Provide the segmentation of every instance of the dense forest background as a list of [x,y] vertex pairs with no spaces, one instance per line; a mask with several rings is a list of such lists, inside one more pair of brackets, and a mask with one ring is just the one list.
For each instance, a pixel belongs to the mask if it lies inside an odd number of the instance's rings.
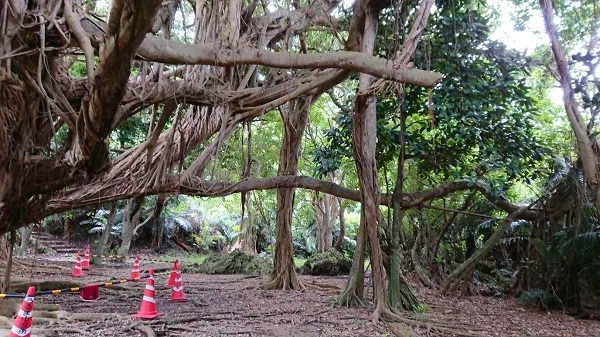
[[404,277],[413,274],[426,287],[440,287],[448,294],[512,295],[543,308],[559,308],[578,315],[596,315],[600,306],[600,224],[600,176],[597,117],[600,110],[600,6],[594,0],[432,1],[246,1],[104,1],[48,0],[23,3],[4,1],[0,17],[0,227],[4,243],[0,256],[6,260],[17,237],[25,244],[33,226],[67,238],[94,242],[97,252],[128,254],[132,245],[164,251],[173,247],[192,253],[226,252],[238,249],[271,257],[275,265],[265,289],[303,289],[310,286],[299,279],[292,259],[336,249],[352,261],[352,269],[339,304],[362,304],[365,269],[372,275],[374,318],[394,319],[400,310],[419,307]]

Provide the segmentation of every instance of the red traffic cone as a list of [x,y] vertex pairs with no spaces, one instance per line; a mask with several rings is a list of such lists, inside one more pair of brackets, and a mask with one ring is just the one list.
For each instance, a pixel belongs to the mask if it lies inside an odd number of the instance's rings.
[[132,269],[130,276],[130,279],[138,279],[140,278],[139,267],[139,254],[137,254],[133,264]]
[[172,294],[170,300],[169,298],[169,302],[186,302],[187,300],[184,296],[182,282],[181,271],[178,265],[178,268],[176,272],[175,283],[174,287],[172,289]]
[[85,276],[82,270],[80,254],[80,252],[77,252],[77,254],[75,264],[72,275],[74,277],[81,277]]
[[31,333],[32,319],[32,314],[34,303],[35,287],[31,286],[28,290],[25,299],[24,299],[16,318],[8,337],[29,337]]
[[82,260],[81,266],[83,270],[90,270],[90,246],[88,245],[84,253],[84,256]]
[[174,265],[168,281],[166,286],[173,287],[175,286],[176,271],[179,269],[179,262],[177,258],[174,263]]
[[153,319],[164,314],[158,312],[156,307],[154,293],[155,292],[154,283],[153,269],[150,269],[149,272],[150,276],[148,277],[144,292],[143,298],[140,310],[137,314],[132,315],[132,317],[149,319]]

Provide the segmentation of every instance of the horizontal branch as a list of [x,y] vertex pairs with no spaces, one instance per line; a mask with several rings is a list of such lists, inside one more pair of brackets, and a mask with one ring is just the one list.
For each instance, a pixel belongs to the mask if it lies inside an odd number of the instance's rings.
[[[141,190],[131,191],[131,177],[111,180],[110,182],[100,181],[94,184],[68,190],[49,200],[43,211],[48,214],[58,213],[66,210],[94,206],[118,200],[122,200],[145,195],[168,194],[180,194],[207,197],[220,197],[243,192],[281,188],[302,188],[329,194],[342,198],[360,202],[360,192],[331,182],[320,180],[305,176],[279,176],[261,179],[257,178],[249,178],[236,182],[219,182],[196,179],[191,183],[180,184],[178,176],[169,176],[166,183],[157,188],[148,188]],[[458,191],[476,189],[499,208],[510,214],[520,207],[505,200],[496,200],[486,192],[482,186],[471,185],[466,182],[461,181],[442,184],[433,188],[412,193],[405,193],[402,198],[402,207],[409,208],[418,206],[425,202],[444,197]],[[540,215],[536,210],[528,210],[521,214],[521,219],[536,220]],[[381,205],[391,205],[391,194],[381,194]],[[90,193],[85,191],[95,191]]]
[[299,54],[287,52],[273,52],[265,50],[246,48],[239,50],[226,49],[215,44],[191,44],[181,43],[148,35],[138,50],[138,54],[147,60],[171,64],[196,64],[220,66],[224,67],[245,64],[255,64],[277,68],[290,69],[318,69],[333,68],[350,70],[372,75],[376,77],[422,87],[433,88],[441,79],[441,74],[402,66],[395,65],[392,61],[358,52],[344,51],[314,54]]

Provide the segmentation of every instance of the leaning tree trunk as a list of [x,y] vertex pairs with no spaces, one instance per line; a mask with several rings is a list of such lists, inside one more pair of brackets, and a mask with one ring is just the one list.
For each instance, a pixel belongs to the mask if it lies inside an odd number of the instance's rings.
[[443,285],[443,292],[447,294],[455,292],[459,287],[467,278],[472,272],[478,262],[485,257],[500,240],[503,236],[514,220],[518,218],[528,207],[522,207],[507,215],[498,226],[496,230],[478,251],[477,251],[450,274]]
[[595,206],[598,211],[600,211],[600,175],[598,163],[598,159],[594,151],[593,140],[594,136],[590,134],[579,111],[571,85],[572,79],[569,71],[568,60],[560,41],[556,28],[553,21],[553,6],[551,0],[539,0],[542,11],[547,33],[549,37],[554,57],[556,62],[560,85],[563,92],[563,100],[566,113],[575,135],[577,142],[578,153],[582,166],[584,177],[592,192]]
[[[293,256],[293,246],[291,228],[295,188],[279,188],[277,192],[276,237],[274,268],[268,282],[261,286],[264,289],[304,289],[305,287],[296,274]],[[312,103],[312,97],[308,96],[288,102],[287,111],[281,111],[283,121],[284,131],[279,163],[278,175],[297,175],[298,161],[300,153],[302,137],[307,123],[309,110]]]

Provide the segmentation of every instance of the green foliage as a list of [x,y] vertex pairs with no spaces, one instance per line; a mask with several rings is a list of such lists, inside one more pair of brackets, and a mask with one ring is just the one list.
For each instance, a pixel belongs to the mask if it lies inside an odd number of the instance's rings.
[[539,288],[535,288],[531,290],[523,292],[519,297],[518,300],[520,303],[525,304],[532,305],[541,309],[544,310],[560,308],[562,307],[562,303],[559,297],[554,294]]
[[271,271],[272,266],[269,260],[265,258],[243,252],[243,251],[237,249],[232,252],[224,255],[218,254],[214,254],[207,257],[198,267],[199,272],[210,274],[233,274],[256,275],[266,275]]
[[[507,179],[526,178],[535,179],[540,173],[540,163],[549,151],[535,131],[535,124],[537,105],[526,82],[530,72],[531,62],[524,56],[498,42],[489,40],[488,22],[479,12],[465,9],[461,2],[449,7],[443,3],[431,18],[429,33],[425,39],[426,47],[416,52],[415,65],[419,68],[430,68],[445,75],[438,88],[430,92],[420,88],[408,88],[404,106],[408,114],[407,156],[415,158],[421,170],[441,172],[448,176],[483,176]],[[428,108],[427,99],[431,102]]]
[[[377,102],[377,145],[376,154],[378,165],[384,166],[396,160],[400,144],[400,124],[402,113],[407,115],[406,146],[405,158],[414,161],[418,172],[440,173],[443,178],[483,177],[498,184],[506,184],[500,188],[506,190],[509,180],[538,178],[544,169],[539,163],[547,158],[549,151],[536,129],[541,122],[537,120],[538,103],[526,83],[531,64],[529,59],[497,42],[489,40],[488,21],[477,11],[468,9],[464,1],[451,5],[440,3],[431,18],[422,48],[417,50],[414,62],[416,68],[431,69],[444,74],[442,81],[433,91],[415,87],[405,87],[405,98],[399,106],[398,99],[388,93],[381,93]],[[315,176],[321,176],[340,167],[343,158],[351,158],[351,116],[341,111],[336,125],[325,133],[326,143],[312,153],[316,165]],[[384,25],[383,29],[392,29]]]
[[352,264],[352,260],[341,253],[332,248],[323,253],[318,253],[309,257],[300,269],[301,273],[312,275],[326,275],[330,276],[345,275],[349,273]]
[[417,314],[425,314],[429,312],[430,307],[428,304],[424,303],[421,303],[415,307],[414,310]]

